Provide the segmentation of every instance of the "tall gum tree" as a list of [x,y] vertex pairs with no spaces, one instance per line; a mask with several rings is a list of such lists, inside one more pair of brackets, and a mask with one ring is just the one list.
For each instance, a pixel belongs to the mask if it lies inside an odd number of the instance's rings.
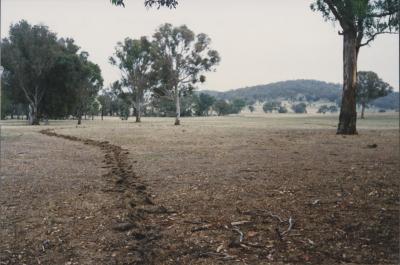
[[185,25],[178,27],[174,27],[168,23],[161,26],[153,36],[154,40],[155,54],[155,70],[158,74],[157,78],[159,81],[155,92],[165,96],[169,96],[174,98],[176,107],[176,114],[175,125],[180,125],[180,98],[194,89],[194,85],[199,82],[205,82],[205,77],[203,73],[215,70],[215,66],[220,62],[220,57],[217,51],[209,48],[211,40],[206,34],[202,33],[196,35]]
[[338,33],[343,36],[343,88],[342,101],[337,132],[337,134],[349,134],[347,135],[357,134],[356,123],[357,118],[356,105],[357,64],[360,48],[370,44],[378,35],[386,33],[398,33],[399,27],[399,0],[316,0],[311,6],[311,10],[321,12],[326,21],[338,21],[343,31]]
[[29,105],[29,125],[39,125],[39,108],[41,107],[42,101],[47,89],[46,82],[46,77],[51,70],[56,60],[56,52],[59,47],[56,34],[50,31],[46,26],[38,25],[31,26],[27,21],[22,20],[18,23],[10,26],[9,38],[4,40],[2,49],[4,49],[4,66],[13,79],[14,89],[22,91]]
[[151,88],[153,79],[152,78],[153,62],[154,62],[152,52],[153,51],[151,42],[145,37],[134,40],[127,37],[124,42],[119,42],[116,47],[114,57],[110,57],[110,63],[116,66],[120,69],[122,76],[121,82],[125,87],[129,89],[134,98],[135,111],[136,117],[136,122],[141,122],[141,107],[143,100],[145,91]]

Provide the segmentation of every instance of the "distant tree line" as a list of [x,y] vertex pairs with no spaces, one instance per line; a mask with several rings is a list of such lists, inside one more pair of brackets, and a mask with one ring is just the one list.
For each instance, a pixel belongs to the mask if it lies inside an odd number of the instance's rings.
[[[182,117],[207,116],[215,115],[222,116],[240,113],[246,106],[250,106],[244,100],[238,99],[232,101],[218,100],[214,97],[204,93],[199,93],[193,92],[181,98],[180,115]],[[100,105],[105,107],[100,109],[102,116],[119,116],[121,119],[126,120],[133,116],[137,117],[132,97],[125,93],[115,93],[108,91],[98,97],[100,102],[104,102],[105,103]],[[171,98],[165,97],[148,97],[143,102],[141,110],[144,117],[176,117],[175,101]]]
[[151,39],[144,37],[137,39],[127,38],[116,46],[114,55],[110,58],[110,62],[121,70],[121,79],[104,89],[100,68],[89,60],[89,54],[78,47],[72,39],[59,38],[45,26],[31,25],[26,20],[10,26],[9,38],[3,40],[3,64],[5,68],[2,113],[12,118],[26,117],[32,125],[39,124],[39,120],[76,118],[80,124],[83,116],[94,116],[100,113],[102,118],[108,115],[117,115],[124,119],[128,119],[132,109],[138,123],[143,115],[170,115],[174,112],[176,126],[180,124],[180,116],[197,115],[208,115],[208,108],[215,103],[215,99],[202,95],[198,96],[193,94],[196,84],[205,82],[204,72],[214,71],[220,60],[218,52],[210,48],[211,39],[205,33],[195,34],[186,26],[174,27],[170,24],[165,24],[159,27]]
[[[222,92],[206,91],[200,94],[194,92],[196,85],[206,81],[204,73],[214,71],[220,60],[218,52],[210,48],[211,39],[205,34],[201,33],[196,35],[186,26],[174,27],[170,24],[165,24],[159,27],[151,38],[143,37],[136,39],[127,38],[116,45],[114,54],[109,61],[121,70],[121,79],[104,89],[100,67],[89,60],[89,54],[76,45],[72,38],[59,38],[44,25],[30,25],[26,20],[10,26],[9,37],[3,40],[4,87],[2,101],[2,115],[19,118],[24,117],[28,119],[30,124],[39,124],[38,120],[76,118],[80,125],[83,116],[118,116],[125,120],[133,115],[139,123],[142,116],[174,116],[176,125],[180,124],[180,116],[226,115],[239,113],[247,106],[252,113],[256,102],[265,102],[262,109],[266,112],[288,113],[288,109],[279,101],[284,99],[290,101],[292,111],[296,113],[307,113],[307,103],[322,100],[328,100],[340,107],[340,85],[312,80],[294,80]],[[365,108],[378,103],[383,110],[388,103],[388,108],[398,109],[398,100],[376,100],[389,95],[393,89],[373,72],[358,72],[357,103],[361,106],[363,119]],[[321,106],[318,113],[336,112],[337,108]]]

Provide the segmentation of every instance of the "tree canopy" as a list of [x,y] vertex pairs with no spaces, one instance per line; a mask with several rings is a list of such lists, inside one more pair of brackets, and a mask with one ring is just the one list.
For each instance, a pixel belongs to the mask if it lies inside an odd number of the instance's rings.
[[361,118],[364,118],[364,113],[365,109],[371,101],[376,99],[387,95],[393,91],[393,88],[389,84],[385,82],[375,73],[371,71],[359,71],[357,76],[358,80],[357,83],[357,103],[361,105],[362,109]]
[[[4,88],[11,106],[9,110],[12,114],[23,106],[24,111],[30,118],[30,124],[39,124],[39,118],[59,118],[76,115],[79,107],[86,108],[91,102],[102,85],[102,80],[100,68],[88,60],[88,53],[81,51],[72,39],[57,38],[56,34],[50,31],[45,25],[32,25],[23,20],[10,26],[9,38],[5,39],[2,46],[3,54],[2,62],[5,68],[4,79]],[[85,97],[86,101],[82,101]]]
[[220,57],[217,51],[210,49],[211,40],[206,34],[202,33],[197,35],[185,25],[175,27],[167,23],[159,27],[159,28],[153,36],[155,51],[155,63],[154,65],[157,76],[158,83],[156,86],[155,93],[162,96],[171,97],[175,99],[176,109],[176,119],[175,124],[179,126],[180,120],[180,98],[193,90],[198,82],[204,83],[206,79],[203,73],[213,71],[215,66],[220,62]]
[[141,103],[142,103],[145,91],[150,89],[154,80],[152,77],[153,66],[154,62],[153,47],[152,43],[145,37],[138,39],[134,39],[126,38],[123,43],[118,43],[115,52],[115,56],[110,58],[111,64],[116,65],[121,71],[122,77],[121,82],[123,87],[127,88],[133,97],[135,98],[134,103],[136,115],[136,122],[140,122],[141,118]]
[[316,0],[311,6],[312,10],[316,11],[320,11],[325,19],[331,21],[338,21],[343,31],[339,33],[342,34],[349,32],[356,34],[357,47],[359,48],[368,44],[375,39],[378,35],[386,33],[397,33],[399,29],[399,0]]

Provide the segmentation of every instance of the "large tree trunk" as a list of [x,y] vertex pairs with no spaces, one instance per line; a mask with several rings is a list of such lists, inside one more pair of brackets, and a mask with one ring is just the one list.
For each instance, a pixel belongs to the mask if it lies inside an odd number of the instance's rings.
[[104,112],[103,108],[102,107],[101,114],[101,120],[103,120]]
[[82,114],[83,116],[81,109],[78,109],[77,115],[78,121],[77,120],[77,125],[81,125],[82,121]]
[[179,87],[175,86],[175,98],[176,110],[176,114],[175,125],[180,125],[180,97],[179,93],[178,88]]
[[32,125],[39,125],[38,112],[37,106],[35,105],[29,105],[29,124]]
[[350,135],[357,134],[356,125],[357,116],[356,107],[356,91],[357,69],[357,59],[358,55],[357,40],[357,34],[351,31],[348,31],[344,33],[343,39],[344,43],[343,50],[343,73],[344,73],[342,102],[341,107],[337,132],[337,134],[343,134]]
[[141,122],[141,100],[140,93],[137,92],[136,95],[136,104],[135,102],[136,108],[136,116],[135,114],[136,118],[136,122],[139,123]]
[[361,108],[361,119],[362,119],[366,118],[364,117],[365,109],[365,105],[367,105],[363,102],[362,101]]

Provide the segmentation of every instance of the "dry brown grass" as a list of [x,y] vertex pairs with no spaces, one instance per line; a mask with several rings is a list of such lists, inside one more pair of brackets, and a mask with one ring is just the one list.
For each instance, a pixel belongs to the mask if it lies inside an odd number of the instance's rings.
[[[183,119],[181,127],[173,126],[173,119],[145,118],[141,124],[110,119],[103,121],[87,122],[78,128],[71,122],[61,122],[49,128],[55,128],[57,133],[108,142],[129,150],[129,162],[153,196],[155,203],[177,212],[173,214],[156,214],[151,217],[151,223],[160,229],[162,237],[156,241],[157,255],[152,262],[159,264],[268,264],[272,262],[279,264],[305,263],[320,264],[354,263],[363,264],[396,264],[399,260],[399,194],[398,190],[399,150],[398,116],[393,114],[377,114],[359,122],[359,136],[335,136],[336,116],[265,115],[242,117],[216,117]],[[51,150],[62,148],[65,154],[75,152],[79,157],[97,161],[79,165],[95,175],[101,175],[96,169],[99,165],[95,155],[76,151],[80,144],[74,143],[63,143],[61,148],[58,141],[44,139],[34,133],[38,128],[11,126],[2,129],[5,134],[5,163],[10,165],[9,176],[22,169],[12,166],[14,162],[8,154],[23,140],[37,145],[49,141],[55,141],[41,149],[33,146],[29,148],[33,156],[38,151],[52,163],[50,168],[43,166],[40,176],[30,173],[33,168],[28,165],[25,175],[38,180],[51,173],[54,164],[64,168],[53,176],[63,178],[71,173],[59,159],[59,155]],[[280,223],[267,212],[271,212],[287,220],[290,216],[296,221],[293,229],[282,239],[279,234],[288,228],[288,223]],[[238,227],[244,234],[243,245],[237,244],[238,233],[232,229],[231,222],[244,220],[251,221]],[[44,178],[38,185],[46,185],[48,179]],[[57,192],[51,200],[57,201]],[[12,218],[13,212],[9,212],[7,218]],[[119,252],[117,247],[109,252]],[[6,194],[1,201],[8,201]],[[66,159],[65,164],[69,164],[71,159]],[[374,143],[378,147],[370,148]]]

